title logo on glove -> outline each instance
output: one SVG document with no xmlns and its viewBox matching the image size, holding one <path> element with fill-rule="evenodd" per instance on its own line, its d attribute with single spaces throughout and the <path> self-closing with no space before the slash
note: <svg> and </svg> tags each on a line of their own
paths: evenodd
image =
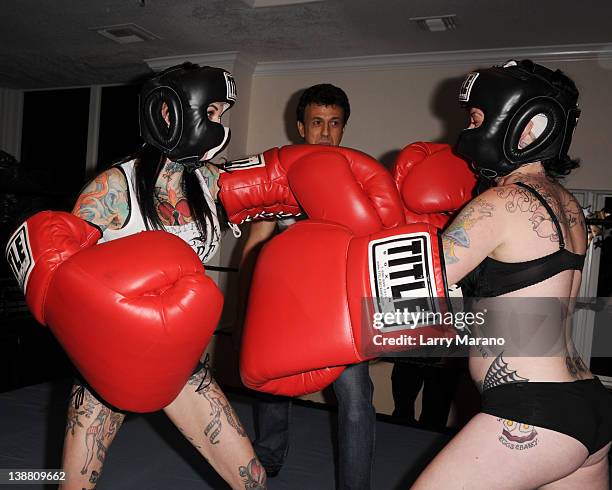
<svg viewBox="0 0 612 490">
<path fill-rule="evenodd" d="M 11 237 L 8 242 L 6 249 L 6 257 L 10 267 L 20 286 L 24 292 L 31 271 L 34 264 L 29 244 L 28 232 L 26 223 L 23 223 Z"/>
<path fill-rule="evenodd" d="M 431 249 L 429 233 L 411 233 L 370 241 L 369 250 L 371 295 L 373 299 L 374 315 L 382 315 L 398 311 L 406 311 L 418 313 L 437 312 L 437 292 L 432 261 L 429 255 Z M 418 328 L 418 324 L 405 324 L 384 327 L 387 331 L 410 328 Z M 420 314 L 412 317 L 417 319 Z"/>
</svg>

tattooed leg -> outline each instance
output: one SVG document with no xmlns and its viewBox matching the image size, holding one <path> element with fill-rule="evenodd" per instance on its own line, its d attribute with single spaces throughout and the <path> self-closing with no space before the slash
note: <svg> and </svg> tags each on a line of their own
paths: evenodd
<svg viewBox="0 0 612 490">
<path fill-rule="evenodd" d="M 70 403 L 67 416 L 63 455 L 63 467 L 67 475 L 67 481 L 59 488 L 66 489 L 94 489 L 100 476 L 108 448 L 114 438 L 124 419 L 124 414 L 114 412 L 93 396 L 90 391 L 85 388 L 80 388 L 72 393 L 82 390 L 82 399 L 75 403 L 74 398 Z"/>
<path fill-rule="evenodd" d="M 240 437 L 247 437 L 245 431 L 237 417 L 233 409 L 223 394 L 219 395 L 214 391 L 219 388 L 215 384 L 210 393 L 206 395 L 211 408 L 211 412 L 212 419 L 203 432 L 209 439 L 212 445 L 218 443 L 223 429 L 223 424 L 227 423 L 227 426 L 233 428 Z"/>
<path fill-rule="evenodd" d="M 442 488 L 488 489 L 503 488 L 539 488 L 550 482 L 559 481 L 583 464 L 588 454 L 587 449 L 578 441 L 564 434 L 540 427 L 520 423 L 489 414 L 479 413 L 471 419 L 434 459 L 422 473 L 410 489 L 415 490 L 426 490 Z M 604 488 L 586 485 L 578 487 L 567 485 L 560 485 L 555 488 Z"/>
<path fill-rule="evenodd" d="M 213 379 L 209 370 L 203 369 L 190 378 L 178 397 L 163 410 L 182 433 L 227 483 L 234 489 L 261 489 L 266 488 L 265 472 L 255 454 L 247 434 L 230 403 L 217 383 Z"/>
<path fill-rule="evenodd" d="M 94 448 L 98 449 L 97 453 L 99 461 L 103 463 L 103 455 L 101 458 L 99 448 L 104 435 L 103 430 L 107 418 L 110 412 L 109 408 L 102 407 L 99 412 L 96 418 L 89 426 L 86 431 L 86 438 L 85 442 L 87 451 L 85 462 L 83 467 L 81 470 L 81 474 L 86 474 L 89 466 L 93 458 Z"/>
<path fill-rule="evenodd" d="M 244 466 L 239 467 L 239 473 L 243 480 L 245 485 L 244 489 L 262 489 L 266 488 L 266 473 L 260 462 L 255 458 L 250 461 L 246 467 Z"/>
<path fill-rule="evenodd" d="M 210 407 L 210 413 L 211 419 L 204 430 L 205 437 L 208 437 L 211 444 L 215 444 L 219 442 L 224 424 L 234 429 L 239 436 L 243 437 L 247 437 L 246 432 L 225 396 L 213 378 L 209 368 L 204 368 L 194 375 L 188 380 L 188 385 L 195 387 L 195 392 L 206 400 Z"/>
</svg>

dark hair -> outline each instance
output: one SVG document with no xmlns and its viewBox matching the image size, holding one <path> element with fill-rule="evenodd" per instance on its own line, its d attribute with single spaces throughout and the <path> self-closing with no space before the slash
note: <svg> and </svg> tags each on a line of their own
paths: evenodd
<svg viewBox="0 0 612 490">
<path fill-rule="evenodd" d="M 578 168 L 580 165 L 580 159 L 573 159 L 566 155 L 560 158 L 548 159 L 541 162 L 547 176 L 554 179 L 558 179 L 569 175 L 572 170 Z"/>
<path fill-rule="evenodd" d="M 317 84 L 306 89 L 301 95 L 297 106 L 296 113 L 297 121 L 304 123 L 304 117 L 306 106 L 310 104 L 330 106 L 331 105 L 337 105 L 343 109 L 343 124 L 347 124 L 350 114 L 350 106 L 348 98 L 345 92 L 340 88 L 330 84 Z"/>
<path fill-rule="evenodd" d="M 162 169 L 165 156 L 160 150 L 148 144 L 144 144 L 137 152 L 123 161 L 135 159 L 135 171 L 136 197 L 142 212 L 145 223 L 148 229 L 165 229 L 157 210 L 155 204 L 155 184 Z M 212 222 L 212 212 L 201 189 L 199 181 L 194 172 L 184 171 L 181 180 L 181 185 L 184 189 L 188 205 L 202 238 L 206 241 L 206 221 Z M 219 206 L 217 206 L 217 213 L 220 223 L 224 223 L 223 217 L 219 213 Z"/>
<path fill-rule="evenodd" d="M 566 153 L 560 157 L 543 160 L 542 164 L 548 177 L 557 179 L 569 175 L 572 170 L 580 166 L 580 160 L 570 158 Z M 565 74 L 560 70 L 555 70 L 550 78 L 549 82 L 560 91 L 561 96 L 576 107 L 579 96 L 579 91 L 574 82 Z M 569 136 L 571 144 L 572 132 Z M 569 143 L 567 147 L 569 150 Z"/>
</svg>

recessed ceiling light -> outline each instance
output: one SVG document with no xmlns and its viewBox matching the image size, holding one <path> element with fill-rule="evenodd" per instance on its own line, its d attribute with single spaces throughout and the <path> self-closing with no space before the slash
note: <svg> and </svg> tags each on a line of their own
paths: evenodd
<svg viewBox="0 0 612 490">
<path fill-rule="evenodd" d="M 156 35 L 133 23 L 115 25 L 95 27 L 88 29 L 95 31 L 99 34 L 120 44 L 124 44 L 148 41 L 149 40 L 160 39 Z"/>
<path fill-rule="evenodd" d="M 417 23 L 417 24 L 421 29 L 432 32 L 438 32 L 456 29 L 457 26 L 456 21 L 456 14 L 450 14 L 450 15 L 410 18 L 409 20 Z"/>
<path fill-rule="evenodd" d="M 320 2 L 324 0 L 240 0 L 251 8 L 275 7 L 280 6 L 285 6 L 298 4 Z"/>
</svg>

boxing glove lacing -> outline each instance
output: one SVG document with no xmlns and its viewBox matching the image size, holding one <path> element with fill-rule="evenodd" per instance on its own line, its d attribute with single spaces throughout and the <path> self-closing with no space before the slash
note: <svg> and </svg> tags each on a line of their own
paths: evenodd
<svg viewBox="0 0 612 490">
<path fill-rule="evenodd" d="M 212 381 L 212 372 L 209 377 L 210 368 L 209 364 L 210 358 L 209 353 L 207 353 L 203 362 L 202 363 L 203 365 L 202 370 L 204 370 L 204 373 L 198 387 L 195 391 L 197 393 L 204 389 L 208 388 Z"/>
<path fill-rule="evenodd" d="M 85 387 L 83 384 L 79 384 L 72 392 L 69 398 L 73 401 L 75 409 L 79 409 L 82 404 L 83 404 L 85 391 Z"/>
<path fill-rule="evenodd" d="M 236 238 L 240 238 L 242 234 L 240 229 L 239 226 L 229 221 L 228 220 L 228 224 L 230 228 L 232 231 L 234 237 Z"/>
</svg>

